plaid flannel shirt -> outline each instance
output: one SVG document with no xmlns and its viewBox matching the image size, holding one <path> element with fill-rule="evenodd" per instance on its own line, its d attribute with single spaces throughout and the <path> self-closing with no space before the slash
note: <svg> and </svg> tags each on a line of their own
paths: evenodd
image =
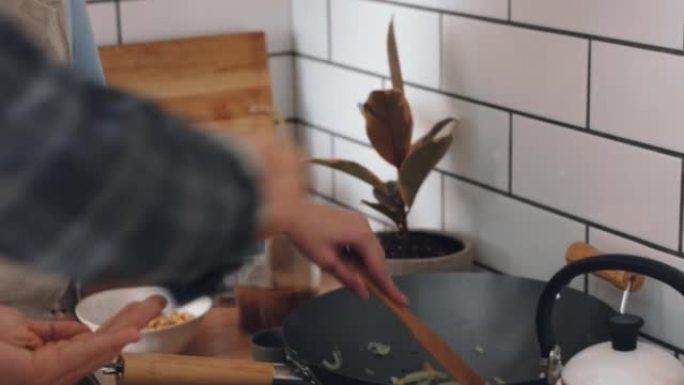
<svg viewBox="0 0 684 385">
<path fill-rule="evenodd" d="M 257 222 L 258 190 L 247 159 L 230 143 L 220 143 L 194 130 L 184 122 L 162 113 L 152 104 L 80 79 L 71 72 L 48 61 L 5 20 L 0 20 L 0 254 L 19 262 L 82 279 L 143 279 L 176 283 L 189 282 L 206 274 L 227 271 L 238 267 L 254 241 Z"/>
</svg>

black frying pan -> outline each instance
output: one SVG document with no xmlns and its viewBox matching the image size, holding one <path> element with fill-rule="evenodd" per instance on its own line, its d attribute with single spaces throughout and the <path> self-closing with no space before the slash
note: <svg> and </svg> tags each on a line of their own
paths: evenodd
<svg viewBox="0 0 684 385">
<path fill-rule="evenodd" d="M 535 323 L 537 302 L 545 286 L 545 282 L 490 274 L 468 273 L 440 273 L 415 275 L 398 278 L 398 284 L 410 298 L 412 310 L 436 331 L 484 378 L 494 385 L 501 379 L 508 384 L 529 383 L 539 377 L 541 352 L 538 347 Z M 379 300 L 372 298 L 366 302 L 361 301 L 348 290 L 338 290 L 305 304 L 289 317 L 284 327 L 285 340 L 290 358 L 310 369 L 324 385 L 351 384 L 388 384 L 390 377 L 399 377 L 404 373 L 420 370 L 426 361 L 439 368 L 413 339 L 408 331 Z M 605 320 L 616 313 L 601 301 L 573 289 L 565 289 L 556 305 L 553 323 L 560 332 L 557 337 L 565 357 L 570 357 L 583 348 L 609 338 Z M 391 345 L 391 353 L 384 357 L 375 357 L 366 350 L 367 343 L 373 341 Z M 324 360 L 333 361 L 332 351 L 339 348 L 343 362 L 340 370 L 332 371 L 321 365 Z"/>
</svg>

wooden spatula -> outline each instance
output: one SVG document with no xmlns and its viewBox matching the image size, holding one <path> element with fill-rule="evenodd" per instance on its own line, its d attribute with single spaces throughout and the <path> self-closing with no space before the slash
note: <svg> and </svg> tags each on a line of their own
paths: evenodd
<svg viewBox="0 0 684 385">
<path fill-rule="evenodd" d="M 354 263 L 360 275 L 364 280 L 370 292 L 380 299 L 397 318 L 409 329 L 416 340 L 433 358 L 439 362 L 445 371 L 462 385 L 484 385 L 485 381 L 455 352 L 448 345 L 440 336 L 406 307 L 398 304 L 388 297 L 370 278 L 364 267 Z"/>
</svg>

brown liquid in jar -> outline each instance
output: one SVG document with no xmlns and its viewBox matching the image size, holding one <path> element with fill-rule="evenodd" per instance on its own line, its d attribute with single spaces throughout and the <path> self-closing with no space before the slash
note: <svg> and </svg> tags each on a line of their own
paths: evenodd
<svg viewBox="0 0 684 385">
<path fill-rule="evenodd" d="M 252 333 L 262 330 L 277 327 L 281 327 L 288 315 L 303 303 L 315 297 L 317 293 L 313 288 L 304 286 L 298 287 L 294 286 L 286 287 L 267 288 L 255 286 L 237 286 L 237 303 L 239 311 L 239 324 L 241 329 L 247 332 Z"/>
</svg>

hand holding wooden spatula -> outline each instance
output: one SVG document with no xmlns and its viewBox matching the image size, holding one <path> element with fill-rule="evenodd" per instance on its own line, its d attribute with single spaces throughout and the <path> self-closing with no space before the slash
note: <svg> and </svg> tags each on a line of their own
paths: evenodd
<svg viewBox="0 0 684 385">
<path fill-rule="evenodd" d="M 462 385 L 484 385 L 485 381 L 455 352 L 454 352 L 444 340 L 417 316 L 411 312 L 409 308 L 394 301 L 370 279 L 365 267 L 352 257 L 346 261 L 355 268 L 359 275 L 364 281 L 369 291 L 381 300 L 387 307 L 409 330 L 417 342 L 442 366 L 445 371 Z"/>
</svg>

